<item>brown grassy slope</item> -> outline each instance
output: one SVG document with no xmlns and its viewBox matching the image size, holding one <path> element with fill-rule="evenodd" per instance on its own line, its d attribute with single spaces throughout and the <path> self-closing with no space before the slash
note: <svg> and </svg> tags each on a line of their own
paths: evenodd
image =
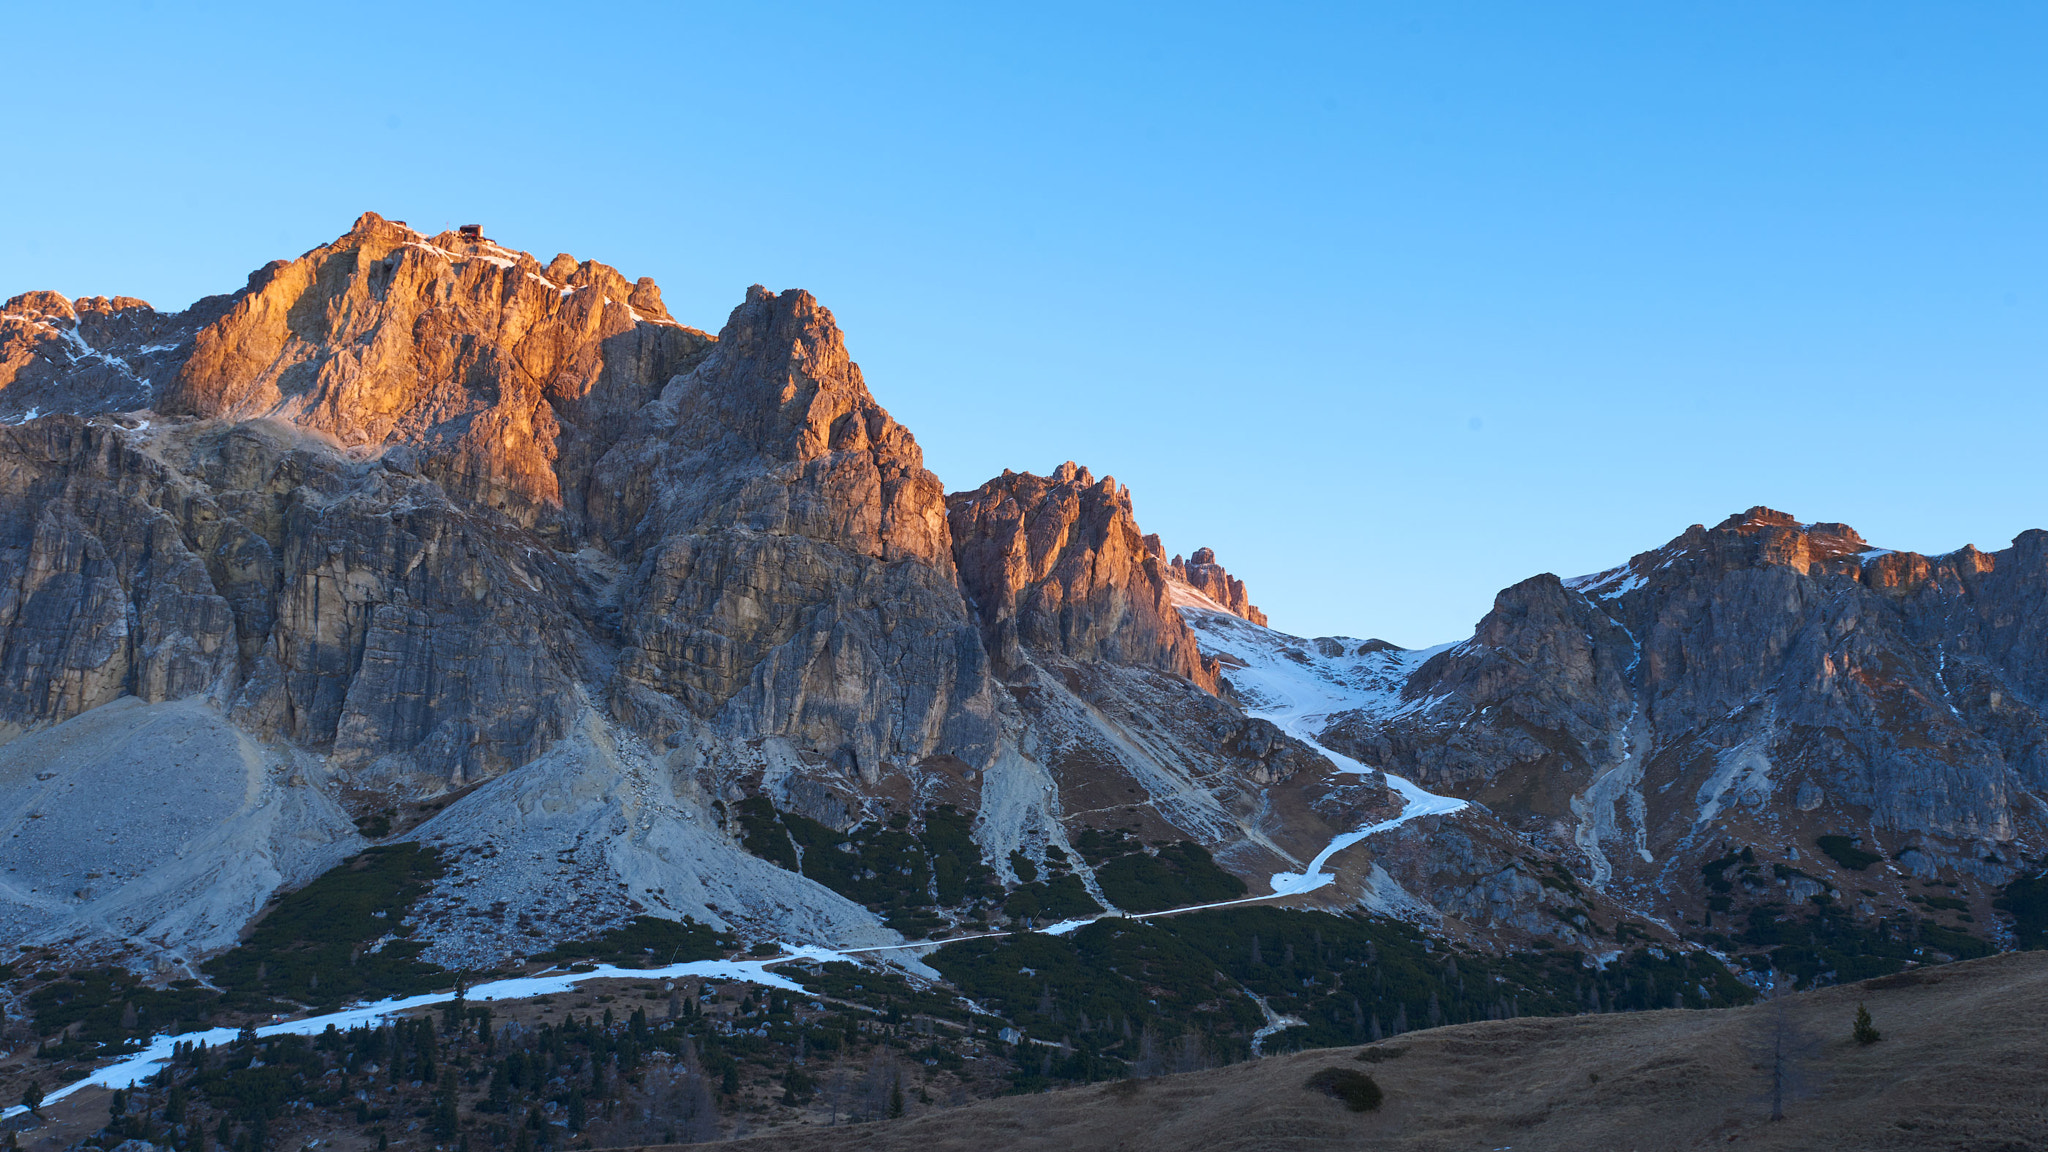
<svg viewBox="0 0 2048 1152">
<path fill-rule="evenodd" d="M 1362 1064 L 1349 1047 L 1299 1053 L 1206 1072 L 987 1102 L 891 1122 L 825 1129 L 785 1129 L 717 1147 L 723 1149 L 945 1152 L 1045 1149 L 1061 1152 L 1347 1149 L 1657 1150 L 1736 1146 L 1777 1149 L 2048 1149 L 2048 951 L 2005 955 L 1787 998 L 1787 1019 L 1812 1038 L 1805 1093 L 1788 1101 L 1785 1121 L 1771 1124 L 1761 1061 L 1772 1008 L 1676 1011 L 1478 1023 L 1411 1034 L 1378 1046 L 1406 1050 L 1397 1058 Z M 1328 1066 L 1368 1070 L 1385 1090 L 1386 1106 L 1363 1116 L 1301 1086 L 1311 1074 Z M 1866 1003 L 1885 1039 L 1865 1048 L 1849 1037 L 1857 1003 Z"/>
</svg>

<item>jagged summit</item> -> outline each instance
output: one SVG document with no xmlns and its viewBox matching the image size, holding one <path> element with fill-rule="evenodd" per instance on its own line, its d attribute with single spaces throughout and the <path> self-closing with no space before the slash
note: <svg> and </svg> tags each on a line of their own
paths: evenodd
<svg viewBox="0 0 2048 1152">
<path fill-rule="evenodd" d="M 724 337 L 739 346 L 715 356 L 718 340 L 671 317 L 652 278 L 632 281 L 607 264 L 559 254 L 546 262 L 462 229 L 429 235 L 371 212 L 334 241 L 255 271 L 242 289 L 168 316 L 126 297 L 73 303 L 52 292 L 27 293 L 10 301 L 0 319 L 0 420 L 144 409 L 168 416 L 284 422 L 365 458 L 397 449 L 421 474 L 543 532 L 577 534 L 618 519 L 617 498 L 633 503 L 631 478 L 593 494 L 594 473 L 666 386 L 704 365 L 703 393 L 722 429 L 750 443 L 771 437 L 799 458 L 887 439 L 904 458 L 903 476 L 923 472 L 913 439 L 872 402 L 831 316 L 809 293 L 753 287 L 729 319 Z M 949 564 L 937 513 L 890 521 L 890 535 L 920 537 L 910 548 L 934 562 Z"/>
<path fill-rule="evenodd" d="M 182 313 L 165 315 L 133 297 L 87 297 L 73 301 L 54 291 L 40 290 L 16 295 L 0 306 L 0 423 L 16 423 L 50 413 L 119 411 L 153 406 L 161 386 L 174 376 L 194 330 L 217 315 L 225 297 L 208 298 Z"/>
<path fill-rule="evenodd" d="M 1472 637 L 1426 662 L 1402 690 L 1409 710 L 1390 721 L 1362 716 L 1339 722 L 1336 747 L 1366 733 L 1377 762 L 1492 803 L 1513 791 L 1526 834 L 1579 847 L 1597 885 L 1632 885 L 1675 915 L 1685 904 L 1664 885 L 1718 855 L 1729 838 L 1773 853 L 1794 899 L 1843 891 L 1816 880 L 1810 850 L 1819 835 L 1862 836 L 1923 880 L 1952 871 L 1986 880 L 2005 875 L 2016 842 L 2037 851 L 2045 828 L 2037 802 L 2048 685 L 2048 638 L 2039 622 L 2048 592 L 2048 532 L 2023 532 L 2008 549 L 1986 554 L 1970 546 L 1938 557 L 1872 548 L 1853 528 L 1756 507 L 1707 529 L 1699 525 L 1613 569 L 1567 581 L 1539 575 L 1502 591 Z M 1875 915 L 1880 887 L 1865 883 L 1860 915 Z"/>
<path fill-rule="evenodd" d="M 1024 648 L 1045 648 L 1079 660 L 1102 659 L 1160 667 L 1213 689 L 1217 683 L 1214 664 L 1203 662 L 1192 634 L 1174 609 L 1169 577 L 1157 554 L 1157 538 L 1143 535 L 1135 522 L 1131 492 L 1108 475 L 1097 481 L 1088 469 L 1068 460 L 1046 477 L 1009 471 L 974 490 L 949 494 L 947 504 L 964 590 L 981 615 L 989 646 L 1000 667 L 1017 666 Z"/>
<path fill-rule="evenodd" d="M 597 460 L 622 435 L 624 423 L 674 375 L 686 371 L 709 351 L 711 338 L 671 320 L 651 279 L 632 283 L 610 266 L 559 255 L 544 266 L 531 255 L 451 231 L 432 237 L 367 212 L 338 240 L 258 271 L 220 319 L 200 329 L 156 407 L 165 414 L 285 420 L 362 453 L 399 443 L 420 451 L 437 477 L 534 523 L 559 516 L 573 525 L 581 521 L 580 495 Z"/>
<path fill-rule="evenodd" d="M 1802 522 L 1788 513 L 1760 506 L 1729 516 L 1710 529 L 1696 523 L 1661 547 L 1637 554 L 1624 564 L 1602 571 L 1562 580 L 1565 587 L 1607 600 L 1647 587 L 1671 585 L 1673 572 L 1771 567 L 1821 571 L 1863 580 L 1867 570 L 1873 579 L 1883 579 L 1882 573 L 1910 569 L 1927 558 L 1871 546 L 1854 527 L 1839 522 Z M 1971 557 L 1984 555 L 1969 545 L 1951 555 L 1967 566 Z"/>
<path fill-rule="evenodd" d="M 1245 584 L 1232 576 L 1216 561 L 1214 551 L 1206 547 L 1197 549 L 1187 560 L 1176 554 L 1167 566 L 1170 579 L 1198 593 L 1216 607 L 1263 626 L 1269 623 L 1266 614 L 1250 604 Z M 1148 544 L 1156 554 L 1164 554 L 1156 536 L 1148 538 Z M 1192 602 L 1194 606 L 1208 606 Z"/>
<path fill-rule="evenodd" d="M 1190 838 L 1253 878 L 1293 868 L 1381 789 L 1329 782 L 1314 756 L 1242 715 L 1173 606 L 1170 577 L 1135 525 L 1129 489 L 1069 462 L 1048 479 L 1011 474 L 950 502 L 908 431 L 874 400 L 830 311 L 807 292 L 750 287 L 716 338 L 673 321 L 652 282 L 561 254 L 544 263 L 464 229 L 432 236 L 369 213 L 334 241 L 258 270 L 241 290 L 168 317 L 140 302 L 23 294 L 6 308 L 0 440 L 0 735 L 88 733 L 115 779 L 144 774 L 156 732 L 238 750 L 207 781 L 258 780 L 256 810 L 196 812 L 181 838 L 213 836 L 235 854 L 180 857 L 143 836 L 111 892 L 83 881 L 89 860 L 48 851 L 100 818 L 81 806 L 0 847 L 5 863 L 91 897 L 74 909 L 0 895 L 0 928 L 26 935 L 145 937 L 173 950 L 218 947 L 279 883 L 297 883 L 363 844 L 351 818 L 464 795 L 415 836 L 500 863 L 436 890 L 437 962 L 495 962 L 543 934 L 565 940 L 642 910 L 823 940 L 890 939 L 875 911 L 743 850 L 735 805 L 760 801 L 836 829 L 945 804 L 973 814 L 987 860 L 1057 859 L 1083 794 L 1117 795 L 1116 821 L 1168 843 Z M 0 797 L 24 821 L 58 796 L 39 778 Z M 177 893 L 216 892 L 196 921 Z M 39 755 L 39 743 L 0 763 L 0 778 Z M 530 908 L 524 927 L 479 908 Z"/>
</svg>

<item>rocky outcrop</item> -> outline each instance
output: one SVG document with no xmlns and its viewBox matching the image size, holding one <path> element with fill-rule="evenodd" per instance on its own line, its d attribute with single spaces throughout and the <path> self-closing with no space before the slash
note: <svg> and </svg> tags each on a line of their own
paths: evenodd
<svg viewBox="0 0 2048 1152">
<path fill-rule="evenodd" d="M 1176 554 L 1166 566 L 1168 578 L 1199 593 L 1216 606 L 1261 626 L 1268 624 L 1267 615 L 1250 604 L 1244 583 L 1233 577 L 1216 561 L 1213 549 L 1199 548 L 1187 560 Z M 1163 556 L 1163 549 L 1157 536 L 1148 536 L 1145 541 L 1154 556 Z"/>
<path fill-rule="evenodd" d="M 1087 470 L 1068 461 L 1048 477 L 1008 471 L 978 489 L 946 497 L 961 584 L 979 614 L 988 647 L 1001 669 L 1021 666 L 1026 649 L 1047 652 L 1073 659 L 1155 667 L 1172 672 L 1213 690 L 1217 683 L 1214 666 L 1203 663 L 1192 634 L 1173 607 L 1165 568 L 1136 525 L 1129 491 L 1107 476 L 1098 482 Z"/>
<path fill-rule="evenodd" d="M 162 939 L 210 949 L 274 888 L 357 843 L 346 823 L 431 839 L 456 864 L 423 906 L 442 962 L 477 967 L 647 911 L 824 940 L 888 941 L 882 913 L 744 848 L 761 801 L 843 831 L 879 818 L 913 828 L 940 804 L 967 813 L 985 864 L 1013 880 L 1013 859 L 1071 862 L 1082 830 L 1163 843 L 1194 839 L 1259 892 L 1273 874 L 1297 872 L 1337 835 L 1396 813 L 1402 800 L 1377 773 L 1348 772 L 1226 695 L 1178 606 L 1221 605 L 1235 627 L 1264 619 L 1206 549 L 1173 563 L 1135 524 L 1129 490 L 1068 463 L 1049 478 L 1008 473 L 974 491 L 946 496 L 911 436 L 873 398 L 830 313 L 806 292 L 750 289 L 716 338 L 671 320 L 653 283 L 561 255 L 548 262 L 460 232 L 430 237 L 369 213 L 335 241 L 258 271 L 241 291 L 165 316 L 138 301 L 17 296 L 0 319 L 0 739 L 115 749 L 123 779 L 148 771 L 148 732 L 198 732 L 235 754 L 253 806 L 192 805 L 179 835 L 238 856 L 138 851 L 115 889 L 52 903 L 40 887 L 83 891 L 76 859 L 50 857 L 24 895 L 0 893 L 0 924 L 45 939 L 152 931 L 177 919 L 165 896 L 212 885 L 233 896 Z M 1354 870 L 1315 899 L 1411 910 L 1396 881 Z M 88 787 L 81 771 L 20 801 L 21 812 Z M 1002 896 L 985 892 L 953 919 L 993 916 Z M 1492 848 L 1455 883 L 1497 866 Z"/>
<path fill-rule="evenodd" d="M 534 258 L 455 233 L 429 238 L 370 213 L 337 241 L 258 272 L 242 292 L 168 319 L 135 302 L 74 303 L 44 292 L 15 299 L 0 331 L 15 419 L 0 433 L 0 742 L 24 732 L 69 732 L 122 699 L 199 707 L 288 761 L 317 766 L 315 790 L 365 811 L 455 792 L 533 764 L 513 812 L 469 813 L 457 823 L 490 844 L 527 843 L 536 805 L 607 830 L 576 866 L 586 892 L 534 913 L 547 922 L 625 916 L 651 906 L 725 923 L 820 915 L 838 931 L 881 932 L 874 916 L 797 877 L 716 898 L 747 870 L 715 811 L 757 789 L 849 809 L 974 783 L 1004 740 L 1003 700 L 956 578 L 943 492 L 910 436 L 870 396 L 829 313 L 806 293 L 750 290 L 718 340 L 671 321 L 651 280 L 633 284 L 600 263 Z M 608 851 L 631 810 L 699 820 L 689 835 L 656 831 L 654 856 Z M 81 332 L 95 353 L 149 339 L 176 345 L 115 365 L 79 352 Z M 54 907 L 29 917 L 60 934 L 70 912 Z"/>
<path fill-rule="evenodd" d="M 0 455 L 11 462 L 0 489 L 0 722 L 21 725 L 63 720 L 126 694 L 154 703 L 200 695 L 224 707 L 249 731 L 331 751 L 343 766 L 459 784 L 524 763 L 559 736 L 571 709 L 582 640 L 570 603 L 575 578 L 567 567 L 504 519 L 459 509 L 435 484 L 376 463 L 351 461 L 275 426 L 196 424 L 153 428 L 59 415 L 0 430 Z"/>
<path fill-rule="evenodd" d="M 73 301 L 48 290 L 21 294 L 0 305 L 0 423 L 17 423 L 42 415 L 143 409 L 153 406 L 161 386 L 173 377 L 189 351 L 192 334 L 217 317 L 227 298 L 212 296 L 180 314 L 160 314 L 140 300 L 129 297 L 89 297 Z"/>
<path fill-rule="evenodd" d="M 599 462 L 592 520 L 627 570 L 618 592 L 624 648 L 613 693 L 623 715 L 663 738 L 690 715 L 748 737 L 783 736 L 854 767 L 871 784 L 886 765 L 906 766 L 942 753 L 979 768 L 994 754 L 996 701 L 980 638 L 956 583 L 943 492 L 912 436 L 873 401 L 829 312 L 801 290 L 776 295 L 757 286 L 733 313 L 712 354 L 635 417 L 637 431 Z"/>
<path fill-rule="evenodd" d="M 1965 549 L 1937 558 L 1872 549 L 1846 525 L 1801 523 L 1783 513 L 1756 507 L 1711 529 L 1695 526 L 1667 545 L 1609 571 L 1568 581 L 1541 575 L 1502 592 L 1472 639 L 1434 656 L 1409 679 L 1398 714 L 1341 716 L 1327 739 L 1427 783 L 1482 800 L 1537 839 L 1583 859 L 1585 875 L 1702 914 L 1702 864 L 1732 843 L 1755 845 L 1784 871 L 1827 890 L 1834 866 L 1812 850 L 1819 835 L 1853 836 L 1884 855 L 1913 849 L 1970 879 L 1987 880 L 2044 836 L 2044 813 L 2035 797 L 2047 782 L 2048 668 L 2040 621 L 2048 606 L 2048 535 L 2030 531 L 2000 553 Z"/>
<path fill-rule="evenodd" d="M 160 412 L 235 420 L 268 416 L 314 431 L 359 454 L 404 446 L 418 454 L 425 472 L 458 497 L 490 505 L 543 532 L 579 530 L 591 469 L 619 438 L 632 415 L 710 349 L 709 336 L 670 320 L 651 279 L 632 283 L 609 266 L 559 255 L 544 266 L 529 254 L 450 232 L 432 237 L 366 212 L 345 235 L 292 261 L 277 261 L 254 274 L 223 315 L 197 332 L 188 355 L 157 404 Z"/>
</svg>

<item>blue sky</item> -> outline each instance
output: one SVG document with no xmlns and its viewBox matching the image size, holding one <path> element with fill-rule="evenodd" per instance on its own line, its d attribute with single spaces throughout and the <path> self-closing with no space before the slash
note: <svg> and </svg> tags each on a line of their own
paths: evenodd
<svg viewBox="0 0 2048 1152">
<path fill-rule="evenodd" d="M 330 239 L 366 208 L 428 228 L 467 221 L 544 259 L 561 250 L 656 278 L 679 319 L 715 330 L 750 283 L 812 289 L 837 315 L 876 395 L 912 430 L 949 488 L 1075 459 L 1133 485 L 1140 522 L 1178 552 L 1211 545 L 1284 629 L 1427 644 L 1466 635 L 1499 588 L 1537 572 L 1591 572 L 1755 503 L 1854 525 L 1880 545 L 1934 552 L 2048 526 L 2041 462 L 2048 400 L 2048 7 L 2024 4 L 1202 5 L 602 5 L 564 17 L 568 6 L 103 4 L 90 11 L 7 2 L 10 178 L 0 182 L 0 290 L 139 295 L 164 308 L 238 286 L 249 270 Z"/>
</svg>

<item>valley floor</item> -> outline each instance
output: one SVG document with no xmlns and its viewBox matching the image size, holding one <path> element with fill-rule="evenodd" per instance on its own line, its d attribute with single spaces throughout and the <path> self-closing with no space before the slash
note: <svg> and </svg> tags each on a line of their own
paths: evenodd
<svg viewBox="0 0 2048 1152">
<path fill-rule="evenodd" d="M 1729 1146 L 1792 1150 L 1968 1149 L 2019 1152 L 2048 1146 L 2048 952 L 2026 952 L 1920 970 L 1806 994 L 1741 1009 L 1608 1014 L 1477 1023 L 1413 1033 L 1372 1046 L 1387 1059 L 1361 1063 L 1354 1048 L 1313 1050 L 1202 1072 L 995 1100 L 886 1122 L 758 1135 L 720 1148 L 949 1152 L 1045 1148 L 1068 1152 L 1329 1149 L 1484 1150 L 1685 1149 Z M 1325 1067 L 1367 1071 L 1385 1091 L 1383 1108 L 1359 1115 L 1302 1084 Z M 1783 1121 L 1770 1121 L 1771 1053 L 1782 1019 L 1789 1074 Z M 1857 1005 L 1868 1005 L 1883 1040 L 1861 1046 L 1850 1037 Z"/>
</svg>

